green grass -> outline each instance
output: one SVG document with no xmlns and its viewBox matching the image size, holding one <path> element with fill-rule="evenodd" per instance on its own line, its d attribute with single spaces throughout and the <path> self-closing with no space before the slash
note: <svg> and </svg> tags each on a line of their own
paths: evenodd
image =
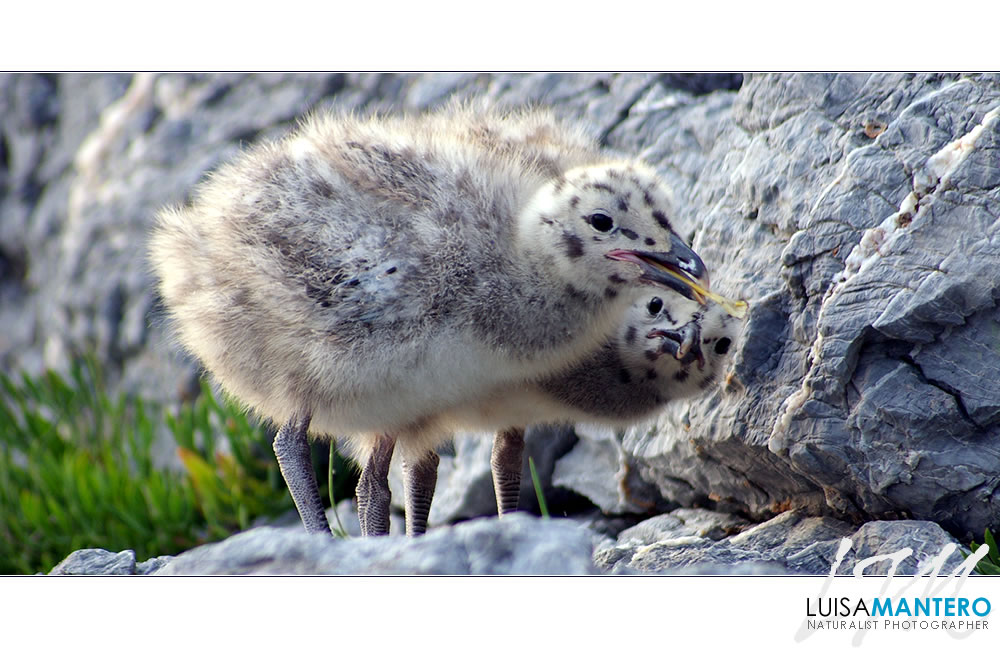
<svg viewBox="0 0 1000 650">
<path fill-rule="evenodd" d="M 975 568 L 975 572 L 984 575 L 1000 575 L 1000 550 L 990 529 L 986 529 L 984 535 L 984 542 L 989 548 L 988 553 L 982 558 L 978 562 Z M 970 549 L 974 554 L 981 545 L 973 541 L 970 545 Z"/>
<path fill-rule="evenodd" d="M 134 549 L 139 561 L 159 555 L 174 554 L 199 544 L 223 538 L 247 527 L 259 517 L 277 517 L 293 508 L 271 450 L 266 431 L 235 404 L 217 401 L 206 384 L 197 399 L 172 413 L 131 395 L 109 396 L 94 363 L 78 363 L 66 377 L 50 371 L 39 377 L 21 376 L 18 381 L 0 375 L 0 574 L 46 572 L 77 548 Z M 177 443 L 183 472 L 156 466 L 153 461 L 153 439 L 166 428 Z M 352 493 L 353 473 L 342 458 L 334 455 L 335 484 L 327 489 L 325 453 L 318 460 L 322 487 L 342 497 Z"/>
<path fill-rule="evenodd" d="M 327 477 L 328 487 L 328 504 L 337 504 L 336 491 L 339 481 L 341 484 L 341 489 L 339 494 L 345 494 L 344 487 L 341 477 L 344 476 L 345 462 L 336 452 L 336 444 L 330 443 L 328 453 Z M 342 538 L 347 538 L 349 536 L 340 518 L 339 513 L 335 507 L 333 511 L 335 522 L 331 522 L 331 531 L 335 537 Z M 337 471 L 338 465 L 341 469 L 340 473 Z M 317 472 L 317 477 L 321 474 Z"/>
<path fill-rule="evenodd" d="M 533 458 L 529 456 L 529 469 L 532 482 L 538 502 L 541 515 L 543 519 L 549 519 L 549 514 L 547 504 L 535 466 Z"/>
</svg>

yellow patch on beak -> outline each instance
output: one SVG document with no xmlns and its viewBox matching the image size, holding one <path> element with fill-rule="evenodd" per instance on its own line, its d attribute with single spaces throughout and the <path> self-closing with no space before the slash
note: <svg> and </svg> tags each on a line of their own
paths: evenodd
<svg viewBox="0 0 1000 650">
<path fill-rule="evenodd" d="M 699 303 L 704 304 L 706 298 L 716 302 L 728 313 L 732 316 L 738 319 L 742 319 L 746 317 L 748 309 L 748 303 L 744 300 L 732 300 L 718 294 L 711 292 L 695 282 L 690 278 L 669 268 L 658 265 L 665 272 L 676 278 L 688 286 L 694 291 Z"/>
</svg>

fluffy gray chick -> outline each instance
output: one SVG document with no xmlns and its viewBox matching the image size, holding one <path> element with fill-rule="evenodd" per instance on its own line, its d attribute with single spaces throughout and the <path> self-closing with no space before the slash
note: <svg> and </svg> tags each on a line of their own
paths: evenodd
<svg viewBox="0 0 1000 650">
<path fill-rule="evenodd" d="M 466 410 L 500 387 L 552 375 L 594 354 L 615 331 L 628 307 L 651 285 L 662 287 L 665 301 L 693 299 L 692 290 L 663 269 L 680 272 L 707 288 L 709 276 L 700 258 L 676 235 L 669 221 L 670 195 L 655 174 L 644 164 L 604 152 L 577 128 L 566 126 L 541 109 L 506 112 L 484 107 L 454 106 L 441 112 L 407 117 L 322 116 L 308 120 L 298 131 L 278 142 L 253 147 L 216 171 L 194 193 L 191 205 L 162 210 L 151 242 L 151 256 L 163 299 L 181 341 L 227 391 L 262 416 L 282 425 L 274 443 L 279 465 L 307 530 L 329 532 L 310 462 L 307 436 L 347 438 L 362 469 L 358 487 L 359 514 L 366 535 L 388 531 L 388 464 L 396 446 L 402 454 L 408 503 L 429 504 L 430 494 L 417 488 L 430 482 L 434 446 L 456 431 L 440 428 L 451 410 Z"/>
</svg>

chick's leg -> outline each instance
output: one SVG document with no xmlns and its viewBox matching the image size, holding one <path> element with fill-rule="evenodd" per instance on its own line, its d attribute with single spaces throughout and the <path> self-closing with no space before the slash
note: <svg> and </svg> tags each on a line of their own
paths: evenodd
<svg viewBox="0 0 1000 650">
<path fill-rule="evenodd" d="M 439 457 L 433 450 L 419 457 L 415 461 L 405 457 L 402 464 L 405 495 L 405 508 L 406 534 L 411 537 L 423 534 L 426 530 L 429 511 L 436 486 Z"/>
<path fill-rule="evenodd" d="M 491 465 L 495 492 L 499 516 L 516 511 L 518 506 L 521 481 L 524 443 L 524 430 L 520 428 L 512 428 L 496 433 L 491 458 Z"/>
<path fill-rule="evenodd" d="M 274 440 L 273 447 L 281 472 L 306 530 L 311 533 L 331 533 L 319 493 L 317 482 L 313 469 L 309 444 L 307 434 L 311 417 L 307 414 L 296 414 L 280 428 Z"/>
<path fill-rule="evenodd" d="M 361 471 L 356 491 L 358 506 L 358 513 L 363 536 L 387 535 L 389 531 L 389 511 L 391 495 L 388 484 L 388 476 L 390 463 L 395 444 L 395 438 L 384 435 L 379 435 Z"/>
</svg>

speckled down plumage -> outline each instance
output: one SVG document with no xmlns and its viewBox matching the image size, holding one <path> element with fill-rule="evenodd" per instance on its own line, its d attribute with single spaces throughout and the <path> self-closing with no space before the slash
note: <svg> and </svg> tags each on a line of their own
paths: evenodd
<svg viewBox="0 0 1000 650">
<path fill-rule="evenodd" d="M 402 457 L 408 535 L 423 533 L 438 474 L 437 444 L 463 430 L 496 430 L 491 464 L 500 514 L 517 510 L 525 425 L 566 418 L 568 400 L 534 384 L 595 355 L 620 328 L 625 311 L 653 285 L 662 289 L 667 303 L 696 298 L 694 290 L 709 288 L 705 264 L 670 227 L 670 192 L 645 164 L 604 153 L 578 129 L 562 125 L 545 111 L 502 112 L 483 106 L 454 106 L 442 112 L 409 117 L 315 116 L 285 140 L 252 148 L 201 185 L 190 207 L 162 210 L 152 242 L 152 257 L 165 303 L 184 345 L 199 358 L 226 390 L 281 426 L 273 444 L 278 463 L 307 531 L 329 533 L 312 466 L 306 435 L 346 437 L 362 468 L 357 489 L 359 520 L 366 536 L 389 532 L 389 464 L 396 449 Z M 690 329 L 678 337 L 680 359 L 701 336 Z"/>
<path fill-rule="evenodd" d="M 162 292 L 183 344 L 202 361 L 227 391 L 277 423 L 300 411 L 311 412 L 313 435 L 392 433 L 423 451 L 447 434 L 426 424 L 453 408 L 473 403 L 498 387 L 555 373 L 594 353 L 620 323 L 622 313 L 643 290 L 638 265 L 606 258 L 607 251 L 635 243 L 652 250 L 669 251 L 677 240 L 669 225 L 670 194 L 645 165 L 601 152 L 580 130 L 563 126 L 545 111 L 501 112 L 457 107 L 437 114 L 400 118 L 319 117 L 280 143 L 259 146 L 222 168 L 200 187 L 190 207 L 162 211 L 151 249 Z M 614 217 L 615 231 L 601 234 L 587 220 L 597 211 Z M 485 421 L 454 426 L 508 424 Z"/>
<path fill-rule="evenodd" d="M 692 301 L 676 302 L 672 312 L 658 295 L 646 300 L 640 301 L 630 309 L 618 334 L 603 345 L 597 353 L 561 373 L 538 382 L 539 388 L 566 407 L 566 421 L 599 423 L 619 427 L 654 417 L 669 401 L 693 397 L 716 383 L 735 346 L 741 323 L 716 302 L 699 305 Z M 687 337 L 687 343 L 651 334 L 664 331 Z"/>
</svg>

